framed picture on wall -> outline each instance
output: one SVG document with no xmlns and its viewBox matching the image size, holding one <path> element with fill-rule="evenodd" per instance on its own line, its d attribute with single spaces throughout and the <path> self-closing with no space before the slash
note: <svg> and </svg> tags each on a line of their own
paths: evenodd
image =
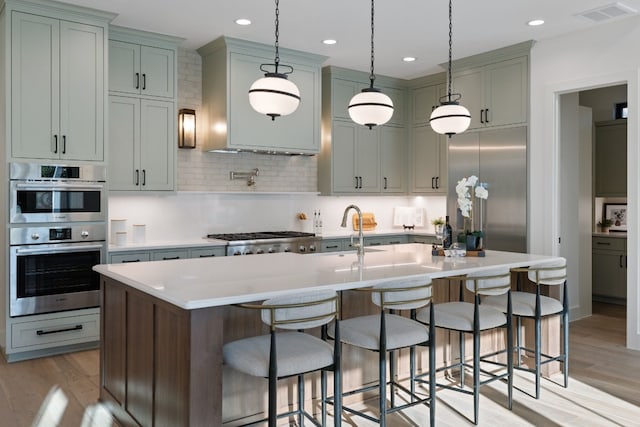
<svg viewBox="0 0 640 427">
<path fill-rule="evenodd" d="M 610 227 L 610 231 L 616 231 L 627 232 L 627 203 L 604 203 L 604 219 L 611 219 L 613 225 Z"/>
</svg>

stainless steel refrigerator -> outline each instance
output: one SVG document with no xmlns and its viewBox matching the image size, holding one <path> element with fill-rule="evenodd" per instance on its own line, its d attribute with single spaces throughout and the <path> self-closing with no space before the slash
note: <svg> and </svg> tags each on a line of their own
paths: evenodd
<svg viewBox="0 0 640 427">
<path fill-rule="evenodd" d="M 453 136 L 448 142 L 448 179 L 449 185 L 447 203 L 447 214 L 449 215 L 455 242 L 457 233 L 464 230 L 463 218 L 457 204 L 456 184 L 461 178 L 476 175 L 488 190 L 488 199 L 483 201 L 482 230 L 485 234 L 483 245 L 485 249 L 523 252 L 527 250 L 527 133 L 525 126 L 513 128 L 475 132 L 468 132 Z M 477 200 L 474 196 L 474 218 L 479 216 Z"/>
</svg>

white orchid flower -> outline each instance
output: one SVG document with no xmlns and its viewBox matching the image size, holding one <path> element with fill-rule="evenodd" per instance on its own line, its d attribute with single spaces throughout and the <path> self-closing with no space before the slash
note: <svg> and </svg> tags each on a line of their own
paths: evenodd
<svg viewBox="0 0 640 427">
<path fill-rule="evenodd" d="M 475 189 L 475 196 L 480 199 L 485 199 L 485 201 L 488 197 L 488 193 L 487 189 L 481 186 L 477 186 Z"/>
<path fill-rule="evenodd" d="M 478 180 L 477 176 L 473 175 L 467 178 L 466 179 L 466 186 L 471 187 L 475 186 Z"/>
</svg>

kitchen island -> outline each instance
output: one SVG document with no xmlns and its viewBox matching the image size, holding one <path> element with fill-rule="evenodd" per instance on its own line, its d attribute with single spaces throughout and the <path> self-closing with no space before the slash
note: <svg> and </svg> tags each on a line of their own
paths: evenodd
<svg viewBox="0 0 640 427">
<path fill-rule="evenodd" d="M 237 325 L 224 323 L 229 305 L 261 300 L 294 292 L 331 288 L 340 291 L 370 286 L 389 279 L 417 276 L 435 279 L 472 273 L 500 266 L 509 268 L 535 265 L 555 257 L 493 251 L 486 251 L 486 257 L 445 258 L 431 255 L 431 246 L 418 244 L 402 244 L 368 249 L 362 258 L 355 253 L 332 253 L 309 255 L 283 253 L 244 257 L 231 257 L 104 265 L 93 267 L 102 277 L 102 309 L 101 400 L 113 404 L 117 418 L 125 425 L 185 426 L 192 425 L 222 425 L 223 377 L 222 346 Z"/>
</svg>

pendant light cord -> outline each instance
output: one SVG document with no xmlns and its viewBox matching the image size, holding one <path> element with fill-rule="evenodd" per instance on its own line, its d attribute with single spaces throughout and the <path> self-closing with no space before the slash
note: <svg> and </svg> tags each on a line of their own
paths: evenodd
<svg viewBox="0 0 640 427">
<path fill-rule="evenodd" d="M 451 102 L 452 88 L 452 0 L 449 0 L 449 39 L 448 74 L 448 101 Z"/>
<path fill-rule="evenodd" d="M 374 84 L 375 77 L 374 70 L 374 0 L 372 0 L 371 3 L 371 57 L 370 80 L 370 87 L 373 88 Z"/>
<path fill-rule="evenodd" d="M 275 72 L 277 75 L 278 71 L 278 66 L 280 61 L 279 52 L 279 0 L 275 0 L 275 6 L 276 4 L 275 13 L 275 68 Z"/>
</svg>

